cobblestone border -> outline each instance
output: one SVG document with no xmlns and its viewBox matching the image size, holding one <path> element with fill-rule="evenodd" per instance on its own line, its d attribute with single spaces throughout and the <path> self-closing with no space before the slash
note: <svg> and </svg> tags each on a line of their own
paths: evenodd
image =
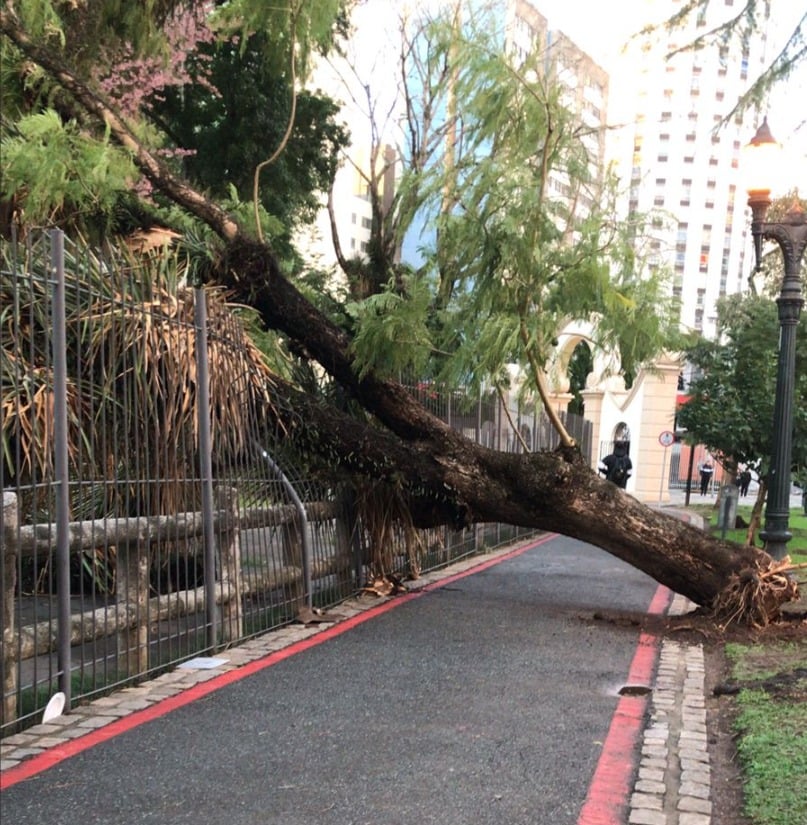
<svg viewBox="0 0 807 825">
<path fill-rule="evenodd" d="M 711 825 L 712 816 L 710 759 L 708 749 L 705 700 L 705 667 L 703 647 L 664 639 L 661 645 L 658 667 L 649 708 L 649 720 L 644 733 L 637 776 L 631 797 L 628 822 L 632 825 Z M 682 615 L 694 609 L 695 605 L 685 597 L 675 594 L 668 615 Z"/>
</svg>

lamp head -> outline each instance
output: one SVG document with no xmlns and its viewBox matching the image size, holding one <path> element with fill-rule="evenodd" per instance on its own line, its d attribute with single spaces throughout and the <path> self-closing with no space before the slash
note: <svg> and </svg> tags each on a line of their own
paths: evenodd
<svg viewBox="0 0 807 825">
<path fill-rule="evenodd" d="M 744 147 L 742 164 L 746 190 L 749 195 L 749 204 L 753 200 L 762 197 L 769 199 L 771 191 L 774 187 L 779 169 L 782 146 L 775 140 L 765 117 L 751 141 Z"/>
<path fill-rule="evenodd" d="M 751 228 L 754 241 L 756 265 L 757 272 L 761 266 L 762 254 L 762 226 L 771 202 L 771 191 L 779 162 L 781 147 L 771 133 L 766 116 L 755 135 L 743 150 L 743 175 L 748 196 L 748 203 L 752 211 L 752 221 Z"/>
</svg>

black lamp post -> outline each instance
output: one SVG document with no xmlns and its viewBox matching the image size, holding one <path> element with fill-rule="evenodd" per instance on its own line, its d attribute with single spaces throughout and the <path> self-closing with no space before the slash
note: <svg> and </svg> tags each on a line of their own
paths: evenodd
<svg viewBox="0 0 807 825">
<path fill-rule="evenodd" d="M 792 536 L 789 530 L 789 515 L 795 375 L 796 330 L 804 300 L 801 293 L 800 266 L 807 241 L 807 216 L 796 199 L 781 222 L 769 222 L 765 220 L 771 201 L 770 179 L 771 169 L 767 162 L 778 145 L 772 136 L 766 117 L 748 147 L 745 160 L 750 161 L 747 187 L 752 217 L 751 229 L 754 241 L 757 271 L 761 265 L 763 239 L 774 240 L 783 252 L 785 273 L 777 302 L 780 327 L 777 380 L 773 425 L 773 444 L 764 530 L 760 534 L 772 558 L 783 559 L 787 553 L 787 543 Z"/>
</svg>

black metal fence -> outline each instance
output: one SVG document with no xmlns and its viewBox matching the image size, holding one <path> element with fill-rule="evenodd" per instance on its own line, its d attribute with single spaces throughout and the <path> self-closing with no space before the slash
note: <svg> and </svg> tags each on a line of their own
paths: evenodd
<svg viewBox="0 0 807 825">
<path fill-rule="evenodd" d="M 413 532 L 394 526 L 385 533 L 385 552 L 379 556 L 367 501 L 375 493 L 328 482 L 290 454 L 282 434 L 267 426 L 271 375 L 238 310 L 227 306 L 220 294 L 185 284 L 180 263 L 162 256 L 144 259 L 103 257 L 54 231 L 38 239 L 0 246 L 0 378 L 2 382 L 2 450 L 0 454 L 2 630 L 0 732 L 4 736 L 38 720 L 51 695 L 61 690 L 69 703 L 107 691 L 295 620 L 303 608 L 331 606 L 353 595 L 375 573 L 416 574 L 527 536 L 528 532 L 504 525 L 481 525 L 459 532 L 446 528 Z M 544 417 L 515 405 L 508 411 L 497 396 L 469 399 L 466 392 L 421 384 L 410 389 L 427 407 L 469 437 L 502 450 L 552 448 L 555 436 Z M 591 428 L 570 416 L 567 424 L 587 450 Z"/>
</svg>

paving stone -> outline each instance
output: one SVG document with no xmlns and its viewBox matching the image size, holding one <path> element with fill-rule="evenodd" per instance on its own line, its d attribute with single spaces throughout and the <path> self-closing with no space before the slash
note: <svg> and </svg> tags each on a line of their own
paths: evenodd
<svg viewBox="0 0 807 825">
<path fill-rule="evenodd" d="M 44 736 L 36 742 L 38 748 L 45 749 L 58 746 L 64 743 L 64 738 L 60 736 L 59 737 L 53 736 Z"/>
<path fill-rule="evenodd" d="M 4 738 L 2 741 L 6 745 L 23 746 L 30 744 L 36 738 L 26 733 L 18 733 Z"/>
<path fill-rule="evenodd" d="M 679 788 L 679 794 L 681 797 L 688 796 L 694 797 L 700 799 L 708 800 L 710 796 L 710 788 L 708 784 L 698 783 L 687 781 L 682 781 Z"/>
<path fill-rule="evenodd" d="M 632 825 L 668 825 L 668 819 L 666 815 L 663 811 L 656 811 L 645 809 L 634 809 L 630 811 L 628 822 Z"/>
<path fill-rule="evenodd" d="M 89 717 L 82 721 L 79 726 L 84 729 L 93 729 L 100 728 L 105 726 L 115 720 L 111 717 Z"/>
<path fill-rule="evenodd" d="M 34 747 L 28 747 L 24 748 L 19 748 L 15 753 L 15 758 L 21 761 L 31 756 L 34 756 L 44 752 L 44 748 Z"/>
<path fill-rule="evenodd" d="M 677 825 L 711 825 L 711 815 L 689 812 L 682 812 L 679 816 Z"/>
<path fill-rule="evenodd" d="M 645 809 L 662 811 L 663 805 L 663 801 L 657 795 L 645 793 L 634 792 L 631 797 L 630 804 L 631 808 L 638 809 Z"/>
<path fill-rule="evenodd" d="M 663 796 L 666 792 L 666 785 L 663 780 L 663 775 L 661 780 L 657 780 L 639 779 L 635 785 L 635 790 L 637 793 L 648 794 L 657 794 Z"/>
<path fill-rule="evenodd" d="M 686 770 L 681 772 L 680 781 L 681 784 L 689 782 L 699 785 L 704 785 L 708 787 L 710 784 L 710 770 L 709 766 L 705 766 L 700 770 Z"/>
<path fill-rule="evenodd" d="M 678 810 L 682 812 L 690 812 L 711 815 L 712 806 L 710 801 L 688 796 L 679 798 L 678 805 Z"/>
</svg>

